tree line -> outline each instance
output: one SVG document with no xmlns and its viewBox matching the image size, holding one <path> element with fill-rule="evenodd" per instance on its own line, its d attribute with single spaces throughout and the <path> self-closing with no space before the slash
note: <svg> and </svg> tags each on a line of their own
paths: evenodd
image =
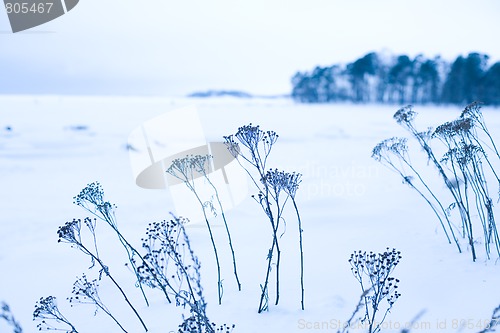
<svg viewBox="0 0 500 333">
<path fill-rule="evenodd" d="M 500 105 L 500 61 L 488 66 L 489 55 L 477 53 L 471 53 L 466 56 L 458 56 L 453 63 L 446 62 L 440 56 L 430 59 L 422 55 L 411 58 L 407 55 L 389 56 L 371 52 L 353 62 L 346 65 L 335 64 L 329 67 L 317 67 L 309 72 L 297 72 L 292 79 L 292 97 L 297 101 L 307 103 L 347 102 L 366 103 L 423 104 L 459 104 L 463 105 L 475 101 L 479 101 L 487 105 Z"/>
</svg>

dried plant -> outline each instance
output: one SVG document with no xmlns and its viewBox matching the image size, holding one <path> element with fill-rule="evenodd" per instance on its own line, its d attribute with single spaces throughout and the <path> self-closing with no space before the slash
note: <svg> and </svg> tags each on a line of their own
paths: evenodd
<svg viewBox="0 0 500 333">
<path fill-rule="evenodd" d="M 73 247 L 79 250 L 86 255 L 90 257 L 92 263 L 91 268 L 97 264 L 99 267 L 99 276 L 101 277 L 103 274 L 108 277 L 121 294 L 127 304 L 141 323 L 145 331 L 149 331 L 138 312 L 132 304 L 122 288 L 111 274 L 109 268 L 104 263 L 100 257 L 98 252 L 95 231 L 95 221 L 87 217 L 83 220 L 83 224 L 89 231 L 94 241 L 93 244 L 93 249 L 84 244 L 82 240 L 82 220 L 76 219 L 70 222 L 66 222 L 64 226 L 59 227 L 58 232 L 59 242 L 69 243 Z"/>
<path fill-rule="evenodd" d="M 338 330 L 337 333 L 347 333 L 349 332 L 349 328 L 359 321 L 359 320 L 363 318 L 364 317 L 359 318 L 357 317 L 360 312 L 364 309 L 365 309 L 366 304 L 365 303 L 365 298 L 371 290 L 372 289 L 367 289 L 362 293 L 356 306 L 354 310 L 349 318 L 342 327 L 342 330 Z"/>
<path fill-rule="evenodd" d="M 277 140 L 279 136 L 273 131 L 264 131 L 259 128 L 261 127 L 250 124 L 238 128 L 236 134 L 224 137 L 225 144 L 230 153 L 234 156 L 250 177 L 258 192 L 258 194 L 252 197 L 259 203 L 270 222 L 273 238 L 272 244 L 267 257 L 268 262 L 264 284 L 261 285 L 261 294 L 258 311 L 260 313 L 268 309 L 269 291 L 269 281 L 271 269 L 275 252 L 277 257 L 276 266 L 276 305 L 279 301 L 279 281 L 280 253 L 278 231 L 280 220 L 278 216 L 276 216 L 277 212 L 273 212 L 271 203 L 273 200 L 270 187 L 266 179 L 267 160 L 274 144 Z M 256 170 L 257 174 L 255 177 L 249 168 Z M 244 160 L 250 167 L 243 165 Z M 243 153 L 241 147 L 246 148 Z"/>
<path fill-rule="evenodd" d="M 407 138 L 393 138 L 384 140 L 375 146 L 372 152 L 372 158 L 373 158 L 401 176 L 403 182 L 416 191 L 426 202 L 431 208 L 439 220 L 445 234 L 449 243 L 451 243 L 450 233 L 460 253 L 461 247 L 455 235 L 451 221 L 449 219 L 449 215 L 440 200 L 413 165 L 408 154 Z M 404 168 L 405 165 L 409 167 L 411 175 Z M 443 220 L 445 218 L 447 226 L 444 224 Z M 423 185 L 423 190 L 418 187 Z M 396 161 L 391 158 L 395 157 Z M 414 181 L 416 176 L 417 182 Z M 402 164 L 397 162 L 404 162 Z"/>
<path fill-rule="evenodd" d="M 367 322 L 369 333 L 379 332 L 386 317 L 395 303 L 401 295 L 398 290 L 398 286 L 399 280 L 391 276 L 393 271 L 399 263 L 402 252 L 387 248 L 385 252 L 380 253 L 356 251 L 352 254 L 349 260 L 352 273 L 360 285 L 364 300 L 365 312 L 361 322 Z M 379 312 L 383 318 L 378 319 Z M 386 303 L 382 303 L 385 299 Z"/>
<path fill-rule="evenodd" d="M 78 333 L 74 325 L 62 314 L 58 308 L 56 298 L 52 296 L 43 297 L 38 300 L 35 305 L 35 309 L 33 313 L 33 320 L 38 320 L 42 321 L 36 325 L 39 331 L 45 330 L 50 331 L 62 331 L 68 333 Z M 49 323 L 54 320 L 58 324 L 64 324 L 68 328 L 59 328 Z"/>
<path fill-rule="evenodd" d="M 225 228 L 231 253 L 233 265 L 233 273 L 239 290 L 241 290 L 241 284 L 238 276 L 236 258 L 231 236 L 221 200 L 220 199 L 218 190 L 210 178 L 209 175 L 211 168 L 210 164 L 213 158 L 211 155 L 191 155 L 183 158 L 174 160 L 167 172 L 184 183 L 197 199 L 203 212 L 205 220 L 209 229 L 209 232 L 216 257 L 216 263 L 218 266 L 219 292 L 219 305 L 222 298 L 222 284 L 220 276 L 220 265 L 217 251 L 208 219 L 207 209 L 217 217 L 217 210 L 211 201 L 205 201 L 198 192 L 195 185 L 195 178 L 201 174 L 206 184 L 210 186 L 213 192 L 212 197 L 215 197 Z"/>
<path fill-rule="evenodd" d="M 304 292 L 305 294 L 304 285 L 304 262 L 303 247 L 302 224 L 298 207 L 295 199 L 297 191 L 302 180 L 301 179 L 302 175 L 299 173 L 292 172 L 294 173 L 286 173 L 284 180 L 283 189 L 288 195 L 291 199 L 297 216 L 299 235 L 300 264 L 300 271 L 301 293 L 301 307 L 303 311 L 305 309 L 304 300 Z"/>
<path fill-rule="evenodd" d="M 479 332 L 479 333 L 496 332 L 496 327 L 497 329 L 500 325 L 500 306 L 499 306 L 495 308 L 492 314 L 491 318 L 487 324 L 486 324 L 484 329 Z"/>
<path fill-rule="evenodd" d="M 488 139 L 492 146 L 492 149 L 500 160 L 500 154 L 492 137 L 488 129 L 481 110 L 481 102 L 473 102 L 466 106 L 462 112 L 460 116 L 461 119 L 471 119 L 474 123 L 476 128 L 478 128 L 487 135 Z"/>
<path fill-rule="evenodd" d="M 258 311 L 260 313 L 269 309 L 269 286 L 271 269 L 275 264 L 276 280 L 276 290 L 275 305 L 279 304 L 280 292 L 280 273 L 281 251 L 279 243 L 280 236 L 279 231 L 281 222 L 285 223 L 282 215 L 287 201 L 291 198 L 297 215 L 299 230 L 299 240 L 301 267 L 301 305 L 304 310 L 303 259 L 302 225 L 295 199 L 295 195 L 302 175 L 294 173 L 290 174 L 276 169 L 268 169 L 267 164 L 270 153 L 279 136 L 273 131 L 262 131 L 260 127 L 250 124 L 238 128 L 235 135 L 224 136 L 225 145 L 232 155 L 244 169 L 251 179 L 257 190 L 257 194 L 251 196 L 260 206 L 269 220 L 273 235 L 272 243 L 267 256 L 267 268 L 264 282 L 261 286 L 261 294 Z M 272 261 L 276 256 L 276 262 Z"/>
<path fill-rule="evenodd" d="M 0 319 L 3 319 L 8 325 L 12 327 L 13 331 L 13 333 L 22 333 L 22 329 L 20 325 L 16 320 L 10 309 L 9 305 L 8 304 L 4 302 L 0 302 Z"/>
<path fill-rule="evenodd" d="M 234 325 L 230 326 L 224 324 L 219 326 L 209 321 L 206 312 L 206 304 L 202 291 L 199 261 L 192 251 L 188 236 L 184 228 L 185 219 L 175 217 L 170 221 L 149 224 L 146 233 L 146 237 L 142 239 L 142 245 L 146 252 L 144 256 L 129 244 L 118 229 L 115 219 L 108 216 L 114 215 L 110 209 L 112 205 L 104 201 L 104 194 L 98 183 L 93 183 L 77 196 L 75 202 L 109 223 L 119 236 L 123 246 L 130 250 L 130 263 L 135 268 L 134 272 L 140 284 L 154 288 L 161 289 L 170 303 L 170 296 L 174 299 L 177 306 L 188 309 L 190 316 L 183 316 L 183 321 L 179 327 L 179 332 L 213 333 L 218 332 L 232 332 Z M 91 265 L 89 269 L 99 267 L 97 279 L 88 280 L 86 273 L 78 278 L 73 286 L 72 296 L 68 298 L 71 305 L 80 304 L 91 304 L 96 307 L 96 311 L 101 310 L 111 318 L 120 328 L 123 332 L 127 332 L 124 327 L 106 306 L 99 295 L 99 282 L 104 277 L 108 277 L 140 321 L 145 331 L 149 330 L 123 290 L 112 275 L 109 267 L 105 265 L 99 254 L 96 232 L 97 218 L 92 219 L 88 217 L 82 220 L 78 219 L 66 223 L 58 229 L 59 242 L 67 243 L 90 257 Z M 54 296 L 39 299 L 35 306 L 34 319 L 43 321 L 38 325 L 39 330 L 59 330 L 71 333 L 78 333 L 74 327 L 58 310 Z M 69 329 L 58 328 L 47 323 L 49 319 L 67 325 Z"/>
<path fill-rule="evenodd" d="M 127 333 L 127 332 L 118 320 L 114 316 L 104 304 L 99 296 L 97 279 L 93 279 L 93 280 L 89 282 L 85 274 L 84 274 L 76 280 L 73 286 L 72 293 L 74 296 L 68 298 L 69 302 L 73 305 L 74 304 L 88 304 L 95 305 L 96 309 L 94 315 L 96 315 L 99 309 L 109 316 L 120 328 L 123 332 Z"/>
<path fill-rule="evenodd" d="M 213 210 L 211 202 L 204 202 L 196 190 L 196 187 L 194 181 L 201 169 L 205 170 L 206 156 L 205 157 L 198 155 L 194 157 L 189 156 L 184 158 L 176 159 L 172 162 L 171 166 L 167 169 L 167 173 L 182 181 L 195 196 L 201 207 L 204 218 L 206 223 L 213 249 L 217 271 L 217 278 L 218 284 L 217 288 L 218 292 L 218 301 L 220 305 L 222 301 L 223 290 L 220 264 L 219 256 L 212 229 L 208 218 L 207 209 Z"/>
<path fill-rule="evenodd" d="M 202 174 L 205 180 L 211 187 L 214 192 L 220 211 L 220 214 L 222 217 L 226 232 L 231 253 L 233 265 L 233 270 L 235 278 L 239 291 L 241 291 L 241 284 L 238 276 L 237 269 L 236 258 L 231 236 L 228 224 L 225 215 L 222 203 L 220 199 L 218 190 L 211 180 L 209 176 L 207 171 L 210 170 L 209 164 L 213 159 L 213 155 L 208 155 L 202 156 L 198 155 L 194 157 L 194 164 L 196 171 Z"/>
<path fill-rule="evenodd" d="M 109 202 L 104 199 L 104 192 L 100 183 L 94 182 L 87 185 L 78 195 L 74 197 L 74 203 L 106 223 L 116 234 L 122 246 L 125 250 L 128 258 L 128 262 L 129 263 L 138 280 L 137 268 L 134 263 L 133 257 L 139 253 L 126 239 L 119 230 L 114 210 L 117 206 Z M 149 303 L 141 284 L 137 283 L 139 287 L 146 303 L 149 307 Z M 167 300 L 170 301 L 167 296 Z"/>
<path fill-rule="evenodd" d="M 466 238 L 474 262 L 477 258 L 477 234 L 475 225 L 476 215 L 480 223 L 484 238 L 485 255 L 490 258 L 493 244 L 500 258 L 500 237 L 496 223 L 493 207 L 493 199 L 488 186 L 489 175 L 494 177 L 500 189 L 500 181 L 492 161 L 488 157 L 486 150 L 494 151 L 496 155 L 500 157 L 493 139 L 488 130 L 478 103 L 472 103 L 465 108 L 458 119 L 444 123 L 434 130 L 430 129 L 424 132 L 419 132 L 414 125 L 416 114 L 410 105 L 399 110 L 394 114 L 394 119 L 407 130 L 416 140 L 426 153 L 429 161 L 434 165 L 453 199 L 450 204 L 443 206 L 440 199 L 434 193 L 416 170 L 408 157 L 406 144 L 395 144 L 393 139 L 385 140 L 374 148 L 372 156 L 400 174 L 406 183 L 419 192 L 436 213 L 449 240 L 449 232 L 461 253 L 460 244 L 455 236 L 450 218 L 453 208 L 458 210 L 461 222 L 461 237 Z M 418 189 L 411 175 L 408 175 L 390 159 L 389 155 L 394 156 L 412 170 L 413 176 L 417 176 L 420 184 L 424 186 L 426 193 Z M 431 146 L 431 140 L 440 143 L 446 151 L 443 157 L 438 159 Z M 492 147 L 488 146 L 479 133 L 485 134 Z M 447 229 L 442 219 L 446 219 Z M 437 203 L 439 210 L 433 206 Z"/>
<path fill-rule="evenodd" d="M 192 250 L 184 225 L 188 220 L 176 217 L 170 221 L 166 221 L 150 223 L 146 231 L 146 237 L 142 239 L 143 247 L 146 252 L 144 259 L 147 264 L 138 267 L 142 282 L 154 288 L 158 288 L 157 281 L 164 283 L 169 288 L 169 292 L 176 301 L 176 305 L 189 310 L 189 315 L 179 327 L 179 332 L 215 332 L 214 324 L 210 322 L 206 313 L 206 304 L 203 294 L 203 289 L 201 284 L 200 265 L 199 261 Z"/>
<path fill-rule="evenodd" d="M 411 133 L 426 153 L 429 161 L 433 162 L 439 174 L 442 178 L 447 188 L 450 192 L 454 200 L 454 206 L 458 208 L 461 218 L 463 227 L 471 224 L 470 215 L 467 208 L 462 199 L 460 194 L 455 185 L 460 181 L 455 176 L 454 180 L 451 180 L 440 161 L 435 155 L 429 143 L 430 138 L 435 136 L 434 133 L 431 137 L 420 135 L 420 134 L 415 127 L 413 122 L 417 114 L 414 110 L 413 112 L 411 105 L 397 111 L 393 118 Z M 476 258 L 474 244 L 473 240 L 469 239 L 469 244 L 471 248 L 473 259 L 474 261 Z"/>
</svg>

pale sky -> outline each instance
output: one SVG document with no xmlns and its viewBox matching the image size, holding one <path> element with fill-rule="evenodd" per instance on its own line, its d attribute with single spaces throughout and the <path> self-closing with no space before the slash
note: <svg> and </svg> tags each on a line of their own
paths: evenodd
<svg viewBox="0 0 500 333">
<path fill-rule="evenodd" d="M 80 0 L 79 4 L 67 14 L 51 22 L 24 32 L 12 34 L 5 11 L 0 11 L 0 93 L 102 94 L 179 95 L 211 89 L 228 89 L 241 90 L 256 94 L 278 94 L 289 93 L 291 89 L 290 79 L 297 70 L 309 70 L 319 65 L 350 62 L 369 52 L 387 50 L 412 56 L 421 53 L 429 57 L 440 55 L 450 61 L 474 51 L 491 55 L 490 63 L 500 60 L 500 0 L 265 0 L 242 1 L 238 0 Z"/>
</svg>

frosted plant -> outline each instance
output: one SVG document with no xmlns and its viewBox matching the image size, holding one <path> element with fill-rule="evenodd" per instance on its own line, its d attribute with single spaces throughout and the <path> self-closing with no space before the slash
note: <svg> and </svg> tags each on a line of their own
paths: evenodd
<svg viewBox="0 0 500 333">
<path fill-rule="evenodd" d="M 35 309 L 33 313 L 33 320 L 38 320 L 41 322 L 37 326 L 39 331 L 45 330 L 62 331 L 68 333 L 78 333 L 78 332 L 71 322 L 62 314 L 58 308 L 56 298 L 52 296 L 43 297 L 38 300 L 35 305 Z M 58 328 L 49 323 L 54 320 L 58 324 L 64 324 L 68 328 Z"/>
<path fill-rule="evenodd" d="M 495 219 L 493 207 L 493 200 L 488 187 L 489 176 L 495 177 L 500 192 L 500 179 L 492 162 L 488 157 L 487 150 L 493 151 L 500 158 L 495 143 L 489 132 L 480 109 L 479 103 L 471 103 L 464 109 L 459 118 L 445 123 L 439 126 L 434 130 L 430 129 L 419 133 L 414 124 L 416 113 L 410 105 L 395 112 L 394 119 L 412 135 L 426 153 L 429 161 L 434 165 L 452 197 L 453 201 L 445 210 L 440 200 L 433 192 L 414 167 L 408 157 L 406 144 L 402 145 L 391 143 L 391 139 L 385 140 L 374 148 L 372 156 L 400 174 L 403 178 L 405 183 L 416 189 L 434 210 L 450 240 L 441 215 L 445 218 L 450 232 L 460 252 L 460 246 L 455 236 L 450 218 L 453 209 L 458 210 L 461 222 L 461 237 L 466 238 L 474 262 L 477 258 L 477 235 L 473 232 L 479 228 L 474 227 L 474 222 L 477 218 L 481 224 L 484 237 L 485 255 L 490 258 L 493 245 L 500 258 L 500 237 Z M 407 174 L 389 158 L 390 154 L 396 157 L 412 170 L 431 198 L 417 188 L 412 176 Z M 446 152 L 439 160 L 431 147 L 431 140 L 442 144 Z M 439 204 L 440 214 L 433 206 L 433 202 Z M 487 136 L 486 141 L 479 134 Z M 485 141 L 490 143 L 491 147 Z"/>
<path fill-rule="evenodd" d="M 187 220 L 173 216 L 174 220 L 155 223 L 150 223 L 142 242 L 145 252 L 144 256 L 131 246 L 127 248 L 132 251 L 131 264 L 136 267 L 135 273 L 139 283 L 154 288 L 161 289 L 170 303 L 171 296 L 177 306 L 188 309 L 189 316 L 182 315 L 183 321 L 179 326 L 179 332 L 194 332 L 199 333 L 232 332 L 235 326 L 217 325 L 209 321 L 206 312 L 206 303 L 203 296 L 203 289 L 201 285 L 200 264 L 191 247 L 184 225 Z M 99 254 L 96 233 L 97 219 L 88 217 L 82 220 L 76 219 L 66 223 L 58 229 L 59 242 L 68 243 L 74 248 L 89 256 L 91 263 L 90 269 L 98 267 L 98 278 L 89 280 L 85 274 L 78 278 L 73 286 L 72 296 L 68 298 L 70 304 L 91 304 L 106 314 L 118 325 L 123 332 L 127 332 L 123 326 L 104 304 L 99 295 L 99 281 L 105 277 L 109 278 L 112 283 L 118 290 L 128 305 L 140 321 L 145 331 L 149 330 L 123 290 L 111 274 L 111 270 L 102 260 Z M 35 304 L 34 320 L 42 320 L 38 326 L 39 330 L 51 330 L 64 331 L 68 333 L 78 333 L 74 326 L 63 316 L 57 307 L 55 297 L 42 298 Z M 82 191 L 77 199 L 80 205 L 84 205 L 98 216 L 108 216 L 110 204 L 105 202 L 103 193 L 98 182 Z M 57 323 L 68 325 L 68 329 L 59 328 L 50 324 L 51 319 Z M 114 219 L 107 220 L 113 223 L 117 233 L 127 246 L 128 242 L 121 236 Z"/>
<path fill-rule="evenodd" d="M 468 119 L 472 120 L 476 128 L 478 128 L 487 135 L 488 139 L 492 146 L 492 149 L 500 160 L 500 154 L 492 137 L 488 129 L 481 110 L 481 103 L 477 102 L 473 102 L 465 107 L 460 116 L 461 119 Z"/>
<path fill-rule="evenodd" d="M 484 329 L 479 332 L 480 333 L 496 332 L 496 327 L 497 329 L 500 325 L 500 306 L 499 306 L 495 308 L 492 314 L 491 318 L 487 324 L 486 324 Z"/>
<path fill-rule="evenodd" d="M 85 218 L 83 224 L 89 231 L 94 241 L 93 242 L 92 248 L 84 244 L 82 240 L 82 223 L 81 219 L 74 219 L 70 222 L 67 222 L 57 230 L 59 239 L 58 242 L 68 243 L 86 255 L 90 257 L 92 265 L 91 268 L 97 264 L 99 267 L 99 275 L 100 279 L 103 274 L 110 279 L 113 284 L 121 294 L 127 304 L 141 323 L 145 331 L 148 331 L 147 327 L 139 314 L 121 287 L 111 274 L 109 268 L 104 263 L 100 257 L 98 252 L 95 231 L 95 220 L 93 221 L 89 218 Z"/>
<path fill-rule="evenodd" d="M 183 158 L 174 160 L 167 171 L 167 173 L 182 181 L 193 194 L 200 205 L 207 225 L 216 257 L 216 263 L 218 267 L 219 295 L 219 305 L 222 298 L 222 284 L 220 276 L 220 266 L 217 250 L 208 218 L 208 210 L 217 217 L 217 210 L 211 201 L 203 201 L 195 186 L 195 178 L 200 174 L 204 180 L 213 190 L 213 197 L 215 197 L 225 228 L 231 253 L 233 265 L 233 271 L 238 288 L 241 291 L 241 284 L 238 277 L 236 259 L 235 253 L 229 228 L 224 211 L 222 203 L 220 199 L 218 190 L 209 177 L 210 163 L 213 157 L 210 155 L 191 155 Z"/>
<path fill-rule="evenodd" d="M 304 262 L 303 249 L 302 224 L 298 208 L 295 197 L 300 184 L 302 175 L 299 173 L 292 172 L 294 173 L 286 173 L 284 179 L 283 189 L 288 195 L 291 199 L 297 216 L 298 227 L 299 231 L 299 239 L 300 261 L 300 269 L 301 291 L 301 307 L 303 311 L 305 307 L 304 302 L 304 295 L 305 291 L 304 288 Z"/>
<path fill-rule="evenodd" d="M 209 328 L 203 323 L 199 324 L 194 317 L 187 317 L 179 327 L 178 333 L 192 333 L 203 332 L 226 333 L 230 333 L 234 331 L 235 325 L 231 325 L 223 324 L 218 326 L 213 323 Z"/>
<path fill-rule="evenodd" d="M 69 302 L 73 304 L 88 304 L 95 305 L 96 309 L 94 315 L 96 315 L 99 309 L 109 316 L 119 327 L 123 332 L 128 333 L 124 328 L 105 305 L 100 298 L 98 290 L 98 284 L 96 279 L 89 282 L 85 274 L 84 274 L 74 282 L 72 293 L 74 296 L 68 298 Z"/>
<path fill-rule="evenodd" d="M 215 324 L 211 323 L 206 313 L 206 304 L 203 294 L 203 289 L 201 284 L 200 263 L 192 250 L 188 236 L 185 231 L 184 226 L 187 220 L 175 217 L 174 220 L 150 223 L 146 231 L 146 237 L 142 239 L 143 247 L 146 252 L 144 259 L 147 266 L 143 265 L 138 267 L 142 282 L 156 289 L 158 280 L 168 286 L 169 292 L 176 301 L 176 305 L 189 310 L 189 316 L 184 318 L 183 322 L 179 327 L 179 332 L 205 332 L 209 333 L 216 332 Z"/>
<path fill-rule="evenodd" d="M 371 290 L 370 288 L 364 291 L 361 295 L 357 304 L 354 310 L 348 320 L 342 325 L 342 329 L 337 331 L 337 333 L 348 333 L 350 328 L 356 323 L 360 321 L 363 317 L 361 318 L 357 318 L 358 314 L 365 309 L 366 304 L 365 303 L 365 298 Z"/>
<path fill-rule="evenodd" d="M 361 320 L 362 323 L 366 322 L 368 325 L 368 332 L 373 333 L 380 332 L 383 323 L 395 303 L 401 295 L 398 290 L 398 286 L 399 280 L 391 276 L 393 271 L 399 263 L 402 252 L 387 248 L 385 252 L 380 253 L 356 251 L 351 255 L 349 261 L 352 273 L 360 285 L 364 299 L 365 313 Z"/>
<path fill-rule="evenodd" d="M 13 333 L 22 333 L 22 329 L 20 325 L 16 320 L 12 313 L 8 304 L 4 302 L 0 302 L 0 319 L 3 319 L 8 325 L 12 327 L 13 331 Z"/>
<path fill-rule="evenodd" d="M 275 252 L 277 257 L 276 268 L 276 305 L 279 301 L 279 283 L 280 251 L 279 246 L 278 231 L 280 220 L 277 212 L 273 212 L 271 203 L 273 200 L 270 187 L 266 179 L 267 160 L 274 144 L 278 140 L 278 135 L 273 131 L 264 131 L 259 128 L 261 127 L 250 124 L 238 128 L 236 134 L 224 137 L 225 144 L 228 150 L 249 175 L 253 183 L 258 191 L 257 195 L 252 196 L 259 204 L 268 218 L 272 229 L 273 241 L 267 257 L 268 262 L 264 284 L 261 285 L 261 294 L 258 311 L 259 313 L 268 309 L 269 291 L 269 280 L 273 259 Z M 251 169 L 258 171 L 255 177 L 250 169 L 242 164 L 240 158 L 250 165 Z M 243 153 L 241 147 L 246 148 Z"/>
<path fill-rule="evenodd" d="M 402 108 L 395 113 L 393 117 L 396 121 L 399 124 L 409 131 L 426 153 L 429 161 L 431 161 L 437 169 L 439 174 L 442 178 L 447 188 L 453 197 L 454 201 L 453 206 L 458 208 L 462 222 L 462 226 L 470 224 L 470 214 L 469 214 L 466 206 L 461 198 L 460 194 L 457 190 L 455 184 L 460 181 L 456 178 L 451 180 L 442 164 L 435 155 L 429 143 L 430 140 L 432 136 L 427 135 L 431 130 L 425 131 L 426 135 L 422 135 L 422 132 L 418 132 L 414 124 L 414 120 L 417 114 L 410 105 L 406 107 Z M 476 259 L 475 251 L 472 242 L 472 252 L 473 260 Z"/>
<path fill-rule="evenodd" d="M 127 267 L 130 264 L 138 282 L 139 280 L 139 275 L 136 266 L 144 263 L 141 253 L 126 239 L 120 231 L 115 216 L 114 209 L 117 207 L 104 199 L 104 192 L 99 182 L 94 182 L 87 185 L 78 195 L 74 197 L 74 203 L 92 214 L 107 224 L 116 234 L 122 246 L 126 251 L 129 263 L 128 262 Z M 170 304 L 171 302 L 167 290 L 162 283 L 158 283 L 165 297 Z M 149 304 L 141 284 L 137 283 L 148 306 Z"/>
<path fill-rule="evenodd" d="M 74 197 L 74 203 L 89 212 L 93 215 L 106 223 L 116 234 L 127 255 L 130 265 L 138 280 L 137 268 L 133 260 L 133 256 L 139 254 L 139 253 L 125 238 L 119 230 L 114 210 L 117 206 L 109 202 L 104 199 L 104 192 L 100 183 L 98 182 L 94 182 L 87 185 L 78 195 Z M 146 303 L 149 307 L 149 303 L 141 284 L 138 285 Z M 167 300 L 170 301 L 167 296 Z"/>
<path fill-rule="evenodd" d="M 445 234 L 449 243 L 451 244 L 450 233 L 460 253 L 462 251 L 454 232 L 453 227 L 449 218 L 448 213 L 439 199 L 412 164 L 408 152 L 407 139 L 394 137 L 389 139 L 384 140 L 375 146 L 372 152 L 372 158 L 373 158 L 401 176 L 403 182 L 416 191 L 426 202 L 431 208 L 439 220 Z M 403 166 L 405 165 L 409 168 L 412 175 L 408 175 Z M 443 219 L 447 221 L 448 230 L 444 223 Z M 423 185 L 423 190 L 418 187 Z M 417 181 L 413 181 L 416 176 Z M 395 162 L 392 157 L 396 158 Z"/>
<path fill-rule="evenodd" d="M 203 156 L 197 155 L 192 157 L 195 170 L 199 173 L 203 175 L 204 179 L 211 187 L 214 192 L 216 200 L 218 204 L 225 228 L 231 253 L 233 265 L 233 270 L 236 282 L 239 290 L 241 291 L 241 284 L 238 277 L 236 259 L 231 236 L 228 224 L 225 215 L 222 203 L 219 196 L 219 193 L 216 187 L 210 179 L 206 170 L 210 170 L 209 164 L 213 157 L 214 156 L 208 155 Z M 215 207 L 213 211 L 216 211 Z"/>
<path fill-rule="evenodd" d="M 468 217 L 462 225 L 463 235 L 467 236 L 473 255 L 473 259 L 475 259 L 475 238 L 473 233 L 472 214 L 471 210 L 475 206 L 483 229 L 485 250 L 487 257 L 490 258 L 490 244 L 495 244 L 499 257 L 500 255 L 500 240 L 498 233 L 494 216 L 493 205 L 493 201 L 489 193 L 487 182 L 487 177 L 483 165 L 483 161 L 487 162 L 498 182 L 498 178 L 477 135 L 473 118 L 463 117 L 437 127 L 433 135 L 446 145 L 448 150 L 444 155 L 442 160 L 452 172 L 456 179 L 460 179 L 460 185 L 456 189 L 459 199 L 463 201 Z"/>
<path fill-rule="evenodd" d="M 265 280 L 261 286 L 261 294 L 258 311 L 260 313 L 269 309 L 269 286 L 271 269 L 275 264 L 276 284 L 275 306 L 279 303 L 280 293 L 280 272 L 281 252 L 279 243 L 280 235 L 280 223 L 285 223 L 282 215 L 287 202 L 291 197 L 297 216 L 299 228 L 299 239 L 301 267 L 301 305 L 304 310 L 303 256 L 302 235 L 302 227 L 300 215 L 294 198 L 300 182 L 301 175 L 294 173 L 290 174 L 276 169 L 267 169 L 268 159 L 274 145 L 280 136 L 273 131 L 263 131 L 260 127 L 250 124 L 238 128 L 236 134 L 223 137 L 228 150 L 249 175 L 258 193 L 251 196 L 260 206 L 269 220 L 273 236 L 272 243 L 267 256 L 267 266 Z M 276 262 L 272 261 L 276 255 Z"/>
<path fill-rule="evenodd" d="M 150 223 L 146 230 L 146 236 L 142 240 L 143 248 L 146 252 L 144 259 L 148 266 L 139 266 L 141 282 L 157 288 L 156 281 L 160 281 L 169 287 L 169 292 L 175 300 L 177 306 L 188 307 L 196 316 L 197 321 L 209 324 L 205 311 L 206 307 L 206 303 L 203 296 L 203 289 L 201 285 L 200 264 L 197 258 L 191 248 L 188 236 L 185 232 L 184 225 L 187 220 L 177 218 L 173 220 Z M 155 267 L 154 271 L 146 267 Z M 156 274 L 157 278 L 152 277 Z"/>
<path fill-rule="evenodd" d="M 196 190 L 196 187 L 194 182 L 197 173 L 200 173 L 199 169 L 204 169 L 208 158 L 198 155 L 196 156 L 189 156 L 174 160 L 166 172 L 183 182 L 195 196 L 201 208 L 207 227 L 212 245 L 216 263 L 218 284 L 217 288 L 218 292 L 218 301 L 220 305 L 222 301 L 223 290 L 220 264 L 219 256 L 212 229 L 208 218 L 207 209 L 213 212 L 213 206 L 211 202 L 204 202 Z"/>
</svg>

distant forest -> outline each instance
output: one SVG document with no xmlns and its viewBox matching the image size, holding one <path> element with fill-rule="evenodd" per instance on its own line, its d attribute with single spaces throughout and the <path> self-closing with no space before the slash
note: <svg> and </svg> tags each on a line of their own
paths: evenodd
<svg viewBox="0 0 500 333">
<path fill-rule="evenodd" d="M 420 54 L 413 59 L 406 55 L 388 56 L 372 52 L 346 65 L 333 65 L 329 67 L 316 67 L 310 72 L 297 72 L 292 79 L 293 88 L 292 97 L 297 101 L 307 103 L 351 102 L 360 103 L 426 104 L 467 104 L 473 101 L 479 101 L 487 105 L 500 105 L 500 61 L 488 66 L 489 55 L 477 53 L 470 53 L 467 57 L 459 56 L 452 64 L 439 57 L 429 59 Z"/>
</svg>

